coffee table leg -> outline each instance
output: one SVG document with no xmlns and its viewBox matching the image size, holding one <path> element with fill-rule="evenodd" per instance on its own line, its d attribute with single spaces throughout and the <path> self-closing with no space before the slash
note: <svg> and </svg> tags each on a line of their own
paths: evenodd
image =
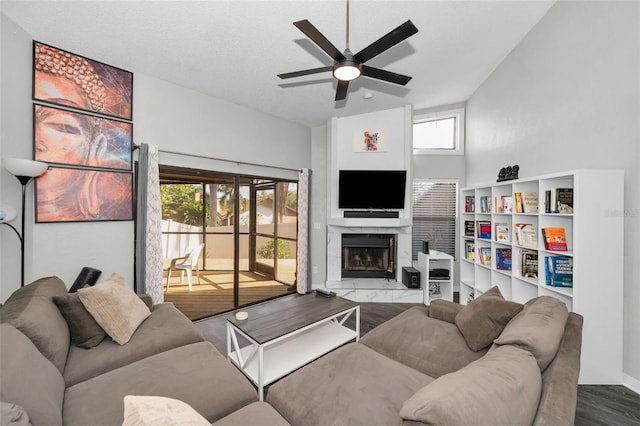
<svg viewBox="0 0 640 426">
<path fill-rule="evenodd" d="M 258 372 L 258 385 L 259 401 L 264 401 L 264 356 L 263 347 L 261 344 L 258 349 L 259 353 L 258 352 L 259 357 Z"/>
</svg>

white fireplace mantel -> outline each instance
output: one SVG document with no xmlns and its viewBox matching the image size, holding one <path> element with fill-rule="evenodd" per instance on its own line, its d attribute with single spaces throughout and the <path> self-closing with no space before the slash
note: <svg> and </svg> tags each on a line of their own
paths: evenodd
<svg viewBox="0 0 640 426">
<path fill-rule="evenodd" d="M 362 228 L 399 228 L 410 227 L 412 224 L 412 220 L 408 218 L 351 218 L 336 217 L 327 219 L 327 225 L 331 227 Z"/>
</svg>

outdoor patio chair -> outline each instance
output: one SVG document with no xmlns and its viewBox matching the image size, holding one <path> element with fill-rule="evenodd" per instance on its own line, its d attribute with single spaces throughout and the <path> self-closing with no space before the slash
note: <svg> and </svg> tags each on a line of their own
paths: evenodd
<svg viewBox="0 0 640 426">
<path fill-rule="evenodd" d="M 192 291 L 192 275 L 193 269 L 195 269 L 198 277 L 198 284 L 200 284 L 200 279 L 198 261 L 202 250 L 205 244 L 201 244 L 193 249 L 185 256 L 171 259 L 171 261 L 167 275 L 166 291 L 168 291 L 172 270 L 181 270 L 181 275 L 180 284 L 183 284 L 184 274 L 186 271 L 187 275 L 189 291 Z"/>
</svg>

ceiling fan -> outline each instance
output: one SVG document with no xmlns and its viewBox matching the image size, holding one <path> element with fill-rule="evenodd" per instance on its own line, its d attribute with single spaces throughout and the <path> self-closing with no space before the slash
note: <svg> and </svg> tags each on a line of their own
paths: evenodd
<svg viewBox="0 0 640 426">
<path fill-rule="evenodd" d="M 320 31 L 307 20 L 296 21 L 292 23 L 334 60 L 334 65 L 286 73 L 277 75 L 282 79 L 286 79 L 324 72 L 332 71 L 334 78 L 338 79 L 335 101 L 340 101 L 346 98 L 349 82 L 356 79 L 361 75 L 405 86 L 410 81 L 412 77 L 365 65 L 364 63 L 415 34 L 419 31 L 410 20 L 408 20 L 354 55 L 349 48 L 349 0 L 347 0 L 346 27 L 346 49 L 341 53 Z"/>
</svg>

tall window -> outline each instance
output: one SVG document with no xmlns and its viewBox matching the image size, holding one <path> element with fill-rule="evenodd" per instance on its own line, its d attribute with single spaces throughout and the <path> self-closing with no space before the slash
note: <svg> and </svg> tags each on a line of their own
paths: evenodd
<svg viewBox="0 0 640 426">
<path fill-rule="evenodd" d="M 417 253 L 422 251 L 422 241 L 429 241 L 429 249 L 441 251 L 456 257 L 456 235 L 458 183 L 454 181 L 437 181 L 425 179 L 413 179 L 413 204 L 412 253 L 413 259 L 417 260 Z"/>
<path fill-rule="evenodd" d="M 463 108 L 414 115 L 413 134 L 413 149 L 414 155 L 464 155 L 464 108 Z"/>
</svg>

